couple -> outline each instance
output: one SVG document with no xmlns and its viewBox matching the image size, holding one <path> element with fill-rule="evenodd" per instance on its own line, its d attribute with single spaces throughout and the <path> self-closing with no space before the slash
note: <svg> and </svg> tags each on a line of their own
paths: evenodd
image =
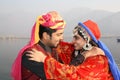
<svg viewBox="0 0 120 80">
<path fill-rule="evenodd" d="M 73 30 L 73 34 L 74 34 L 72 43 L 63 42 L 63 33 L 65 25 L 65 22 L 57 12 L 53 11 L 51 11 L 44 15 L 39 16 L 36 22 L 33 27 L 31 37 L 29 44 L 24 47 L 19 53 L 12 67 L 12 75 L 14 80 L 44 80 L 48 79 L 63 80 L 120 80 L 120 73 L 118 68 L 110 52 L 104 44 L 99 40 L 100 36 L 100 32 L 98 28 L 97 24 L 92 21 L 89 20 L 83 23 L 78 23 L 77 27 Z"/>
</svg>

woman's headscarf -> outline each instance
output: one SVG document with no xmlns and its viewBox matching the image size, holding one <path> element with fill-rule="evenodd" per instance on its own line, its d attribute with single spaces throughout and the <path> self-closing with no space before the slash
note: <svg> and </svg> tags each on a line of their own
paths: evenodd
<svg viewBox="0 0 120 80">
<path fill-rule="evenodd" d="M 94 22 L 90 20 L 87 21 L 83 23 L 80 22 L 78 25 L 84 28 L 88 33 L 91 37 L 99 46 L 104 52 L 106 56 L 108 59 L 109 64 L 110 68 L 110 69 L 115 80 L 120 80 L 120 71 L 116 63 L 115 62 L 115 61 L 111 53 L 107 47 L 103 42 L 99 40 L 101 35 L 100 31 L 97 24 Z"/>
<path fill-rule="evenodd" d="M 22 48 L 18 54 L 18 55 L 14 62 L 12 66 L 11 75 L 12 76 L 14 80 L 21 80 L 22 79 L 21 76 L 21 63 L 23 52 L 28 48 L 35 44 L 40 40 L 39 35 L 39 25 L 43 25 L 45 27 L 49 27 L 51 29 L 56 29 L 56 30 L 60 29 L 64 29 L 65 25 L 65 22 L 59 14 L 55 11 L 50 11 L 52 12 L 49 12 L 46 14 L 39 16 L 36 21 L 32 29 L 30 42 L 24 47 Z"/>
</svg>

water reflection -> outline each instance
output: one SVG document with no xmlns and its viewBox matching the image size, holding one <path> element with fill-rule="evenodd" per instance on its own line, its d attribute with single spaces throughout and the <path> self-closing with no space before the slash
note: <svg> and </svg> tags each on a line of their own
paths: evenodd
<svg viewBox="0 0 120 80">
<path fill-rule="evenodd" d="M 14 39 L 8 40 L 4 39 L 0 39 L 0 59 L 1 63 L 0 64 L 1 64 L 0 71 L 0 76 L 1 80 L 11 80 L 10 76 L 10 72 L 11 66 L 19 51 L 23 46 L 27 44 L 29 39 Z M 112 53 L 112 54 L 114 57 L 116 61 L 116 62 L 119 66 L 120 69 L 120 54 L 119 56 L 120 48 L 119 50 L 120 46 L 120 43 L 117 43 L 116 38 L 112 37 L 114 38 L 103 38 L 101 39 L 108 47 Z M 70 41 L 71 39 L 72 38 L 67 38 L 64 40 Z"/>
</svg>

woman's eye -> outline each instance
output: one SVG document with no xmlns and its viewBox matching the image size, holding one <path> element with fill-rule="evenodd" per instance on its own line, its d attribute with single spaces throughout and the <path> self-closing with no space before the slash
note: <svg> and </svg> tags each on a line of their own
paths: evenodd
<svg viewBox="0 0 120 80">
<path fill-rule="evenodd" d="M 80 39 L 76 36 L 74 36 L 74 38 L 75 40 Z"/>
</svg>

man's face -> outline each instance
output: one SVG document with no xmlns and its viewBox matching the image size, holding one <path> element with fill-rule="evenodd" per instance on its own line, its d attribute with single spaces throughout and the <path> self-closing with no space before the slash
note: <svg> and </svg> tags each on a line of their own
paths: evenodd
<svg viewBox="0 0 120 80">
<path fill-rule="evenodd" d="M 51 47 L 57 47 L 57 46 L 62 39 L 63 41 L 63 35 L 64 29 L 60 29 L 60 30 L 55 31 L 57 32 L 52 33 L 52 35 L 49 39 L 48 41 L 48 45 Z"/>
<path fill-rule="evenodd" d="M 86 42 L 80 35 L 77 34 L 73 36 L 73 41 L 75 50 L 81 50 L 84 45 Z"/>
</svg>

